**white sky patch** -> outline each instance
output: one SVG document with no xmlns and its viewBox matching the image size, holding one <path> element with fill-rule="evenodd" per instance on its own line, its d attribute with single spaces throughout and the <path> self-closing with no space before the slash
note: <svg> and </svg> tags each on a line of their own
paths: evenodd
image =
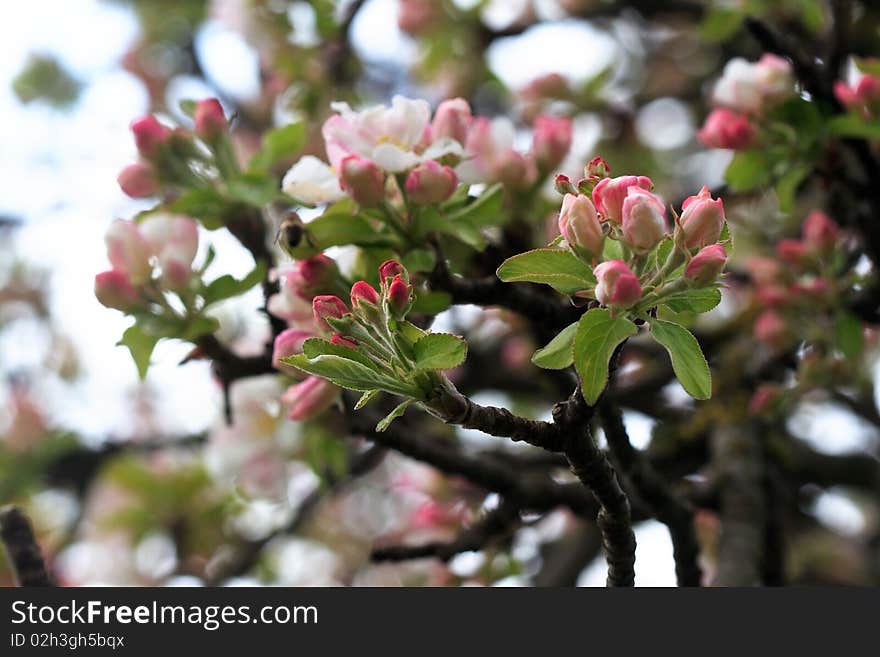
<svg viewBox="0 0 880 657">
<path fill-rule="evenodd" d="M 676 587 L 675 568 L 672 545 L 667 528 L 659 522 L 652 520 L 640 524 L 635 529 L 637 548 L 635 566 L 635 586 L 640 587 Z M 592 587 L 602 587 L 606 586 L 607 567 L 604 557 L 600 556 L 582 572 L 578 579 L 577 586 Z"/>
<path fill-rule="evenodd" d="M 487 52 L 488 63 L 493 72 L 509 87 L 515 89 L 521 88 L 537 77 L 553 72 L 561 73 L 576 82 L 583 82 L 593 77 L 611 64 L 616 48 L 614 41 L 607 35 L 585 22 L 567 22 L 563 23 L 546 23 L 534 26 L 518 36 L 499 39 L 492 44 Z"/>
<path fill-rule="evenodd" d="M 217 85 L 221 92 L 234 98 L 243 100 L 255 98 L 260 92 L 259 73 L 259 61 L 256 52 L 247 43 L 242 35 L 229 29 L 216 21 L 206 21 L 196 35 L 196 47 L 206 74 L 213 84 Z"/>
<path fill-rule="evenodd" d="M 409 62 L 415 57 L 417 50 L 415 43 L 397 28 L 397 0 L 369 0 L 358 13 L 351 27 L 352 43 L 355 51 L 359 57 L 366 61 L 388 61 Z"/>
<path fill-rule="evenodd" d="M 863 532 L 866 526 L 866 521 L 864 513 L 854 501 L 844 493 L 832 488 L 819 496 L 815 501 L 812 511 L 821 522 L 836 532 L 849 536 L 855 536 Z"/>
</svg>

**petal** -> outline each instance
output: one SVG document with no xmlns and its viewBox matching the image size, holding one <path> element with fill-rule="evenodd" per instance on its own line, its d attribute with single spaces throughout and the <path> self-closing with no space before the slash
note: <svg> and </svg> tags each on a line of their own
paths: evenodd
<svg viewBox="0 0 880 657">
<path fill-rule="evenodd" d="M 416 154 L 402 149 L 395 145 L 388 143 L 384 143 L 376 147 L 373 151 L 371 159 L 381 168 L 392 173 L 397 173 L 405 171 L 415 166 L 419 163 L 420 159 Z"/>
<path fill-rule="evenodd" d="M 324 162 L 313 156 L 305 156 L 296 163 L 285 175 L 282 182 L 282 190 L 287 194 L 305 203 L 314 204 L 334 202 L 345 196 L 332 169 Z"/>
</svg>

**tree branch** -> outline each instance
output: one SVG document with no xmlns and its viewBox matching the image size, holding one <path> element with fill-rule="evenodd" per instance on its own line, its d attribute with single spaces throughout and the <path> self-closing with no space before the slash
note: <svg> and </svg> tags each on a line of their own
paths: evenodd
<svg viewBox="0 0 880 657">
<path fill-rule="evenodd" d="M 48 587 L 54 585 L 43 558 L 30 523 L 25 514 L 19 507 L 13 506 L 0 507 L 0 538 L 6 550 L 17 585 L 24 587 Z"/>
<path fill-rule="evenodd" d="M 599 412 L 608 446 L 623 475 L 630 481 L 636 494 L 654 516 L 668 527 L 673 546 L 677 581 L 680 586 L 700 586 L 702 573 L 698 563 L 699 549 L 693 525 L 693 512 L 685 502 L 677 497 L 645 458 L 631 445 L 619 408 L 606 401 L 599 406 Z"/>
</svg>

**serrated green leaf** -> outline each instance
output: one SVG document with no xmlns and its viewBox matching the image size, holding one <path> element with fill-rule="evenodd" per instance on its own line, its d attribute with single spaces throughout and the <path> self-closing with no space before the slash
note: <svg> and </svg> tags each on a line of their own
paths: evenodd
<svg viewBox="0 0 880 657">
<path fill-rule="evenodd" d="M 230 275 L 226 274 L 219 277 L 207 285 L 202 293 L 205 306 L 242 294 L 261 282 L 266 276 L 266 264 L 260 261 L 253 270 L 242 279 L 237 279 Z"/>
<path fill-rule="evenodd" d="M 527 282 L 544 283 L 565 294 L 570 294 L 595 285 L 595 278 L 590 267 L 570 252 L 563 249 L 541 248 L 508 258 L 497 270 L 497 276 L 504 282 Z"/>
<path fill-rule="evenodd" d="M 375 428 L 377 432 L 384 432 L 394 420 L 402 416 L 405 412 L 409 405 L 413 403 L 413 400 L 409 399 L 403 402 L 396 407 L 384 418 L 378 422 Z"/>
<path fill-rule="evenodd" d="M 638 329 L 634 323 L 623 316 L 613 317 L 609 309 L 594 308 L 582 316 L 578 324 L 574 345 L 574 363 L 581 381 L 582 394 L 589 405 L 595 404 L 607 384 L 609 363 L 616 348 L 629 337 L 637 333 Z"/>
<path fill-rule="evenodd" d="M 370 368 L 376 368 L 377 364 L 364 354 L 361 350 L 341 344 L 334 344 L 322 338 L 309 338 L 302 345 L 303 353 L 307 358 L 312 359 L 324 355 L 334 355 L 358 362 Z"/>
<path fill-rule="evenodd" d="M 414 344 L 428 334 L 428 333 L 410 322 L 405 320 L 397 322 L 397 329 L 410 345 Z"/>
<path fill-rule="evenodd" d="M 651 333 L 655 340 L 665 348 L 670 355 L 674 372 L 682 386 L 692 397 L 701 400 L 710 399 L 712 391 L 711 373 L 696 338 L 685 328 L 675 323 L 656 319 L 652 319 L 651 324 Z"/>
<path fill-rule="evenodd" d="M 429 333 L 416 342 L 413 346 L 413 350 L 415 361 L 415 367 L 420 370 L 444 370 L 454 368 L 464 362 L 467 352 L 467 344 L 464 339 L 451 334 L 441 333 Z"/>
<path fill-rule="evenodd" d="M 844 311 L 839 313 L 835 318 L 834 326 L 835 338 L 836 343 L 841 352 L 846 356 L 850 358 L 856 357 L 863 351 L 864 345 L 864 339 L 863 324 L 857 317 L 850 313 Z"/>
<path fill-rule="evenodd" d="M 259 173 L 268 173 L 277 165 L 295 156 L 302 148 L 306 139 L 306 125 L 302 122 L 297 122 L 270 131 L 264 136 L 261 148 L 252 158 L 248 167 L 249 171 Z"/>
<path fill-rule="evenodd" d="M 342 387 L 353 390 L 363 392 L 374 390 L 379 390 L 410 397 L 420 397 L 422 393 L 416 386 L 395 379 L 357 361 L 335 355 L 323 355 L 310 359 L 304 354 L 300 354 L 282 359 L 283 362 L 311 374 L 325 378 Z"/>
<path fill-rule="evenodd" d="M 137 368 L 138 374 L 141 380 L 145 379 L 150 363 L 152 351 L 160 338 L 144 331 L 140 325 L 136 323 L 126 330 L 117 345 L 127 347 Z"/>
<path fill-rule="evenodd" d="M 668 306 L 673 311 L 678 313 L 685 312 L 704 313 L 709 311 L 716 307 L 721 301 L 721 293 L 719 289 L 715 288 L 703 288 L 699 289 L 684 290 L 676 293 L 664 299 L 660 304 Z"/>
<path fill-rule="evenodd" d="M 545 346 L 534 353 L 531 360 L 535 365 L 544 369 L 556 370 L 568 368 L 573 362 L 574 358 L 573 346 L 578 327 L 578 322 L 574 322 L 564 329 Z"/>
</svg>

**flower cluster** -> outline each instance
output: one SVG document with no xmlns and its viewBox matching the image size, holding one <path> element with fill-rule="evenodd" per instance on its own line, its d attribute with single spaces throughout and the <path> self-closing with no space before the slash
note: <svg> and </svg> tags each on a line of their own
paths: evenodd
<svg viewBox="0 0 880 657">
<path fill-rule="evenodd" d="M 155 116 L 149 115 L 134 120 L 130 126 L 139 155 L 138 161 L 125 167 L 118 175 L 117 182 L 124 193 L 133 198 L 145 198 L 157 195 L 164 184 L 182 187 L 197 185 L 201 182 L 202 170 L 208 162 L 205 152 L 195 142 L 196 137 L 209 147 L 215 156 L 214 164 L 223 172 L 233 166 L 234 158 L 226 138 L 228 123 L 221 105 L 216 99 L 210 98 L 195 103 L 192 110 L 194 128 L 192 132 L 179 127 L 171 128 L 159 122 Z"/>
<path fill-rule="evenodd" d="M 792 341 L 804 332 L 797 329 L 804 311 L 815 318 L 822 314 L 819 309 L 828 309 L 833 300 L 832 282 L 833 278 L 826 275 L 833 253 L 838 245 L 840 234 L 838 225 L 824 213 L 818 210 L 809 214 L 804 221 L 801 239 L 784 239 L 777 244 L 776 257 L 753 257 L 747 264 L 755 286 L 755 298 L 761 310 L 754 323 L 753 333 L 756 340 L 773 348 L 780 349 L 791 345 Z"/>
<path fill-rule="evenodd" d="M 672 291 L 714 286 L 726 262 L 728 254 L 719 242 L 725 222 L 723 201 L 712 198 L 707 187 L 684 201 L 681 214 L 675 216 L 672 232 L 662 198 L 653 193 L 653 182 L 645 176 L 606 177 L 609 170 L 605 162 L 597 158 L 587 167 L 586 178 L 575 187 L 563 177 L 557 178 L 557 187 L 565 193 L 558 219 L 559 231 L 569 249 L 592 267 L 596 282 L 595 287 L 578 292 L 577 296 L 595 298 L 600 304 L 619 310 L 631 309 L 643 300 L 654 304 Z M 665 240 L 670 247 L 663 261 L 648 257 Z M 681 282 L 671 285 L 669 280 L 677 271 Z M 606 245 L 607 241 L 617 242 L 615 246 Z M 610 252 L 621 257 L 609 257 Z"/>
<path fill-rule="evenodd" d="M 98 299 L 105 306 L 128 312 L 147 306 L 152 301 L 156 301 L 163 290 L 185 293 L 193 277 L 192 264 L 198 249 L 199 234 L 196 222 L 188 217 L 160 213 L 149 216 L 139 224 L 132 221 L 118 220 L 113 222 L 105 235 L 108 257 L 113 268 L 98 274 L 95 279 L 95 292 Z"/>
<path fill-rule="evenodd" d="M 765 54 L 759 61 L 751 63 L 741 58 L 735 58 L 729 61 L 714 88 L 710 99 L 715 108 L 708 116 L 697 136 L 706 147 L 745 150 L 754 144 L 763 117 L 770 110 L 785 100 L 794 96 L 795 90 L 794 78 L 790 62 L 773 54 Z"/>
<path fill-rule="evenodd" d="M 509 120 L 473 117 L 468 102 L 460 98 L 443 101 L 432 116 L 428 102 L 395 96 L 390 106 L 375 106 L 356 112 L 344 103 L 333 103 L 335 113 L 322 126 L 327 162 L 310 155 L 301 158 L 284 176 L 281 188 L 290 196 L 309 204 L 331 203 L 348 196 L 365 208 L 375 207 L 398 194 L 405 194 L 408 201 L 418 205 L 440 204 L 452 195 L 459 182 L 504 182 L 516 187 L 534 183 L 541 174 L 546 175 L 562 161 L 571 146 L 572 128 L 568 119 L 540 115 L 535 122 L 531 153 L 523 154 L 514 149 L 515 128 Z"/>
</svg>

